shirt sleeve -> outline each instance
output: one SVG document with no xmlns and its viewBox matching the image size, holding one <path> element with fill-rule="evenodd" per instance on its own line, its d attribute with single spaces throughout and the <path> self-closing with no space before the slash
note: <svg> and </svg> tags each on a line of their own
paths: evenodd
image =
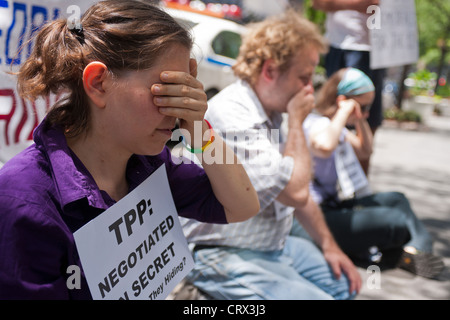
<svg viewBox="0 0 450 320">
<path fill-rule="evenodd" d="M 332 124 L 330 119 L 324 116 L 320 116 L 315 114 L 309 114 L 305 120 L 303 126 L 304 131 L 306 138 L 309 144 L 309 137 L 311 133 L 311 132 L 315 132 L 323 130 Z M 339 137 L 339 142 L 341 143 L 345 141 L 345 138 L 349 131 L 346 127 L 344 127 Z"/>
<path fill-rule="evenodd" d="M 236 154 L 246 171 L 259 197 L 261 212 L 274 203 L 274 201 L 289 182 L 294 168 L 294 162 L 292 157 L 283 157 L 282 152 L 282 133 L 279 126 L 278 121 L 271 122 L 265 113 L 255 93 L 248 87 L 239 85 L 230 87 L 214 97 L 209 106 L 206 116 L 210 121 L 216 132 L 220 134 L 226 143 Z"/>
<path fill-rule="evenodd" d="M 328 126 L 329 126 L 331 122 L 329 118 L 322 116 L 314 114 L 309 114 L 305 120 L 303 124 L 303 127 L 306 138 L 309 142 L 309 137 L 312 131 L 320 131 L 324 129 Z"/>
<path fill-rule="evenodd" d="M 281 152 L 280 138 L 273 135 L 280 134 L 279 130 L 257 129 L 248 129 L 246 130 L 228 130 L 223 137 L 229 147 L 235 151 L 237 156 L 243 165 L 259 197 L 261 211 L 273 203 L 274 201 L 289 182 L 294 168 L 294 162 L 292 157 L 284 157 Z"/>
</svg>

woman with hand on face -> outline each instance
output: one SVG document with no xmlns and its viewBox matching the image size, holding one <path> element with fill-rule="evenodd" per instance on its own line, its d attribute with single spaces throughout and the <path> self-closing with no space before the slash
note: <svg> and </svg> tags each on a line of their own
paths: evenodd
<svg viewBox="0 0 450 320">
<path fill-rule="evenodd" d="M 332 75 L 319 92 L 315 112 L 308 115 L 304 123 L 305 132 L 313 158 L 314 174 L 310 189 L 314 198 L 321 206 L 329 227 L 341 248 L 351 257 L 359 259 L 370 255 L 369 250 L 376 248 L 380 251 L 376 256 L 392 250 L 402 251 L 398 266 L 422 276 L 431 278 L 437 276 L 443 268 L 442 259 L 431 254 L 432 250 L 432 240 L 424 226 L 417 218 L 405 196 L 398 192 L 390 192 L 372 193 L 365 175 L 360 165 L 360 161 L 368 158 L 372 154 L 373 137 L 366 119 L 374 96 L 374 87 L 370 79 L 360 70 L 352 68 L 344 68 Z M 353 127 L 355 131 L 349 129 L 345 126 Z"/>
<path fill-rule="evenodd" d="M 179 215 L 209 223 L 225 223 L 246 220 L 259 211 L 258 198 L 243 167 L 236 161 L 226 165 L 202 163 L 203 169 L 192 163 L 174 163 L 165 142 L 170 139 L 178 117 L 190 151 L 199 154 L 207 148 L 213 148 L 219 154 L 233 154 L 213 131 L 204 117 L 207 107 L 206 96 L 201 83 L 196 79 L 196 62 L 190 58 L 192 40 L 189 34 L 170 16 L 157 7 L 141 1 L 123 1 L 109 0 L 96 3 L 83 16 L 78 26 L 70 28 L 66 20 L 60 19 L 48 23 L 38 32 L 33 51 L 18 73 L 18 88 L 21 95 L 32 100 L 50 93 L 64 93 L 64 98 L 54 105 L 34 133 L 34 144 L 6 163 L 0 172 L 0 299 L 91 299 L 86 281 L 83 275 L 80 290 L 67 290 L 65 272 L 70 264 L 81 266 L 73 236 L 74 232 L 120 200 L 164 164 L 172 194 Z"/>
</svg>

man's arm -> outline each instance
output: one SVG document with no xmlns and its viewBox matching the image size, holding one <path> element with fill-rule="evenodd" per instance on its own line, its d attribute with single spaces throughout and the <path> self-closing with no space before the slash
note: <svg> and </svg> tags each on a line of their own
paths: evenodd
<svg viewBox="0 0 450 320">
<path fill-rule="evenodd" d="M 313 8 L 317 10 L 321 10 L 327 12 L 332 12 L 342 10 L 353 10 L 361 12 L 366 13 L 367 9 L 370 5 L 378 5 L 380 0 L 313 0 Z"/>
<path fill-rule="evenodd" d="M 306 140 L 304 134 L 302 125 L 304 120 L 314 106 L 314 97 L 311 88 L 307 87 L 300 91 L 291 101 L 288 107 L 288 133 L 283 156 L 288 156 L 294 158 L 294 169 L 290 181 L 276 199 L 287 206 L 297 207 L 305 205 L 309 196 L 309 182 L 311 178 L 311 159 Z"/>
</svg>

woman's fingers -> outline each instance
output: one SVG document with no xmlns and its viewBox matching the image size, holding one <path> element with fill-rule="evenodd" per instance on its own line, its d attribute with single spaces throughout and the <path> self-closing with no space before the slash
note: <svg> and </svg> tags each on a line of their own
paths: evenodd
<svg viewBox="0 0 450 320">
<path fill-rule="evenodd" d="M 205 112 L 200 111 L 196 110 L 183 108 L 175 107 L 160 107 L 159 112 L 164 115 L 177 118 L 190 122 L 199 121 L 203 120 Z"/>
<path fill-rule="evenodd" d="M 203 89 L 203 86 L 201 82 L 196 79 L 193 75 L 184 72 L 174 71 L 165 71 L 161 73 L 160 78 L 163 83 L 170 84 L 184 84 L 190 87 L 196 88 Z M 190 70 L 191 74 L 196 74 L 196 70 Z M 190 67 L 194 69 L 196 68 L 194 65 Z"/>
<path fill-rule="evenodd" d="M 151 89 L 154 96 L 154 102 L 156 106 L 160 107 L 160 112 L 165 115 L 172 116 L 189 121 L 202 120 L 207 108 L 207 98 L 201 82 L 200 82 L 190 74 L 184 72 L 166 71 L 161 74 L 161 79 L 164 83 L 154 84 Z M 196 68 L 195 64 L 192 64 L 191 68 Z"/>
<path fill-rule="evenodd" d="M 159 103 L 167 103 L 167 100 L 161 98 L 168 97 L 185 97 L 190 98 L 201 101 L 206 99 L 206 95 L 203 90 L 203 88 L 195 88 L 185 84 L 156 84 L 152 86 L 152 92 L 155 97 L 155 99 L 160 98 Z"/>
<path fill-rule="evenodd" d="M 197 77 L 198 69 L 198 65 L 196 60 L 192 58 L 191 57 L 189 64 L 190 70 L 190 74 L 195 78 Z"/>
</svg>

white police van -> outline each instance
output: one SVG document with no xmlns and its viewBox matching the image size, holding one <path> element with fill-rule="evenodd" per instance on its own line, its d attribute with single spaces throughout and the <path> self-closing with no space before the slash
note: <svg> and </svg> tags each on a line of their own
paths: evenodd
<svg viewBox="0 0 450 320">
<path fill-rule="evenodd" d="M 16 89 L 16 78 L 8 74 L 17 70 L 31 52 L 32 46 L 26 42 L 33 37 L 37 29 L 47 20 L 81 14 L 97 0 L 79 0 L 75 6 L 73 0 L 0 0 L 0 163 L 0 167 L 13 156 L 31 144 L 33 130 L 44 117 L 47 110 L 55 101 L 55 97 L 51 96 L 47 99 L 39 99 L 34 102 L 26 101 L 19 96 Z M 206 93 L 210 97 L 235 80 L 231 68 L 238 53 L 241 40 L 240 35 L 244 27 L 234 22 L 205 15 L 171 8 L 166 10 L 185 26 L 192 30 L 196 44 L 194 48 L 194 53 L 199 63 L 198 78 L 204 85 Z M 23 44 L 25 49 L 17 54 Z"/>
</svg>

